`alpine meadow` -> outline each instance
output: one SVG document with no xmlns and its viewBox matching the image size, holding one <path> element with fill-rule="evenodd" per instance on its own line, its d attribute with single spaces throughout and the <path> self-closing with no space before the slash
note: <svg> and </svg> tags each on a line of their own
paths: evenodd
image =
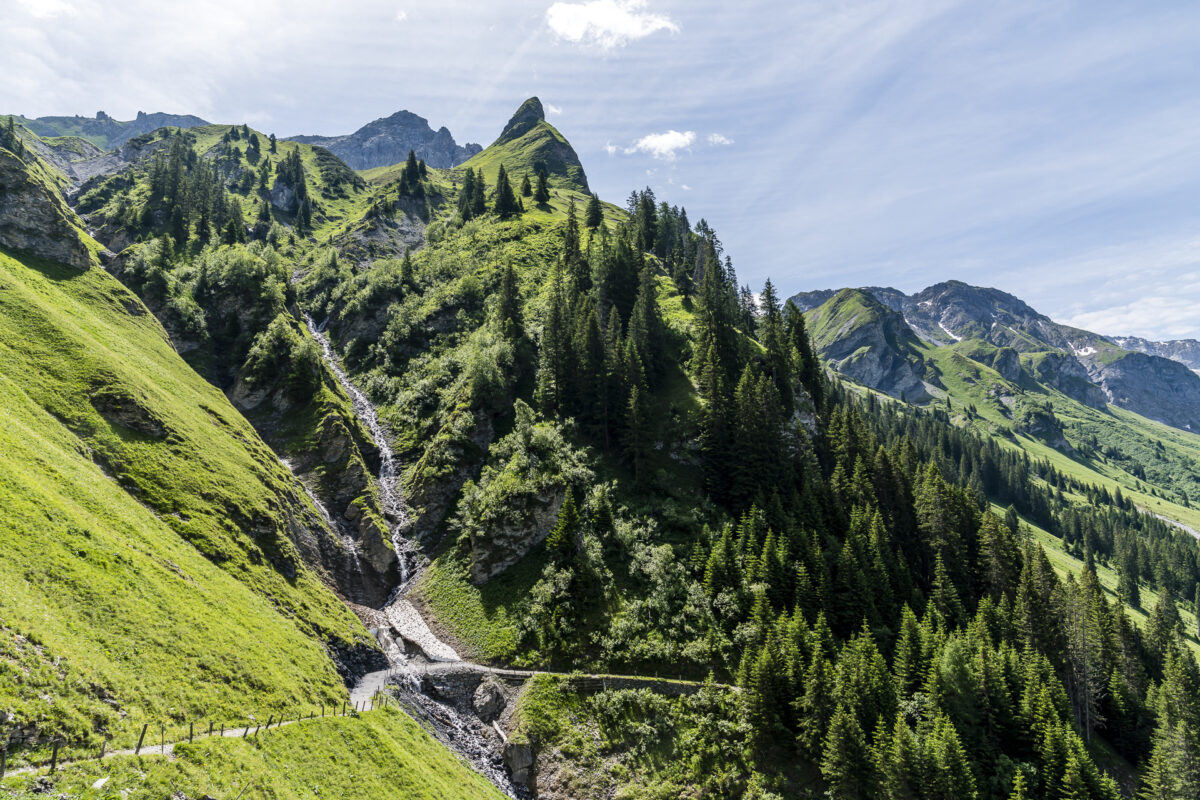
<svg viewBox="0 0 1200 800">
<path fill-rule="evenodd" d="M 929 191 L 983 179 L 972 169 L 901 187 L 918 170 L 898 156 L 852 214 L 856 225 L 822 266 L 843 227 L 800 220 L 841 201 L 842 190 L 818 183 L 825 169 L 857 188 L 879 149 L 942 141 L 912 115 L 882 116 L 935 58 L 900 36 L 877 83 L 844 83 L 856 103 L 809 141 L 813 168 L 751 169 L 737 152 L 762 140 L 751 129 L 824 114 L 819 87 L 865 70 L 898 22 L 877 9 L 783 11 L 777 31 L 757 4 L 752 28 L 634 0 L 506 5 L 526 44 L 483 44 L 500 29 L 466 35 L 499 11 L 455 2 L 434 22 L 423 9 L 298 9 L 273 32 L 254 9 L 191 12 L 117 6 L 130 44 L 140 25 L 195 24 L 177 47 L 194 54 L 247 26 L 297 46 L 198 61 L 194 76 L 154 43 L 163 68 L 110 95 L 128 72 L 87 43 L 70 59 L 0 57 L 16 80 L 0 99 L 0 437 L 0 797 L 228 800 L 326 798 L 697 800 L 1193 800 L 1200 797 L 1200 351 L 1192 318 L 1168 328 L 1169 302 L 1125 294 L 1087 257 L 1096 297 L 1063 304 L 1052 286 L 978 264 L 1008 257 L 976 206 L 948 216 Z M 739 77 L 778 99 L 745 113 L 699 108 L 704 87 L 664 89 L 643 71 L 721 25 L 739 49 L 807 43 L 810 25 L 840 43 Z M 1044 225 L 1006 229 L 1030 260 L 1061 246 L 1111 254 L 1115 235 L 1146 244 L 1148 216 L 1174 214 L 1164 197 L 1084 225 L 1086 211 L 1135 190 L 1102 172 L 1082 205 L 1050 212 L 1046 196 L 995 197 L 988 219 L 1045 213 Z M 14 1 L 12 46 L 63 54 L 97 12 L 85 2 Z M 410 72 L 333 85 L 316 68 L 369 70 L 389 32 L 419 25 L 448 32 L 473 70 L 429 59 L 431 42 L 393 53 Z M 576 119 L 520 88 L 567 85 L 547 74 L 575 58 L 614 80 L 554 92 L 615 110 Z M 62 115 L 79 91 L 118 107 L 133 88 L 186 113 Z M 656 120 L 693 109 L 692 127 L 657 134 L 616 112 L 628 94 Z M 397 102 L 487 131 L 488 146 L 460 140 Z M 980 47 L 957 8 L 918 29 Z M 968 65 L 1018 71 L 1007 50 L 954 51 Z M 381 104 L 391 111 L 347 134 L 348 111 Z M 1196 279 L 1193 251 L 1170 251 L 1181 287 Z M 735 80 L 711 60 L 697 67 L 700 82 Z M 477 122 L 503 91 L 512 116 Z M 1143 52 L 1148 87 L 1170 70 Z M 1032 10 L 1029 30 L 1069 35 Z M 990 176 L 1033 166 L 1012 153 Z M 885 236 L 898 243 L 886 259 L 867 254 Z M 938 217 L 944 236 L 921 230 L 923 213 Z M 1157 16 L 1128 12 L 1138 36 Z M 987 103 L 1016 101 L 981 81 Z M 939 260 L 964 241 L 978 251 Z M 1028 137 L 1070 137 L 1030 127 Z"/>
</svg>

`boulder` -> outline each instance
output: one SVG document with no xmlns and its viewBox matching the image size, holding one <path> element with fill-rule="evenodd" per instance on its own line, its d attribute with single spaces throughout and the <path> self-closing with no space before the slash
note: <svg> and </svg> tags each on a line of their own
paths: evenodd
<svg viewBox="0 0 1200 800">
<path fill-rule="evenodd" d="M 488 676 L 476 689 L 473 699 L 473 706 L 478 716 L 485 722 L 490 722 L 498 717 L 503 711 L 506 705 L 506 699 L 500 686 L 494 677 Z"/>
<path fill-rule="evenodd" d="M 528 786 L 532 777 L 532 772 L 535 761 L 533 744 L 513 742 L 511 741 L 505 744 L 503 751 L 503 761 L 510 771 L 512 782 L 520 786 Z"/>
</svg>

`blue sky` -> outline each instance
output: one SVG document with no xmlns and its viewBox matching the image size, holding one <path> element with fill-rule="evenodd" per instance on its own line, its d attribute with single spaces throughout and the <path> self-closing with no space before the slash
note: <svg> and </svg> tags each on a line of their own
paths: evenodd
<svg viewBox="0 0 1200 800">
<path fill-rule="evenodd" d="M 138 110 L 185 112 L 280 133 L 342 133 L 404 107 L 450 129 L 459 141 L 491 142 L 521 100 L 536 93 L 582 157 L 592 186 L 605 200 L 619 201 L 641 185 L 715 225 L 742 278 L 757 288 L 769 275 L 784 292 L 873 283 L 911 291 L 950 277 L 1011 291 L 1055 318 L 1106 333 L 1171 338 L 1200 334 L 1200 4 L 1110 2 L 750 2 L 718 4 L 664 0 L 534 0 L 502 3 L 312 2 L 201 0 L 179 3 L 78 0 L 0 0 L 0 111 L 33 115 L 106 112 L 127 119 Z"/>
</svg>

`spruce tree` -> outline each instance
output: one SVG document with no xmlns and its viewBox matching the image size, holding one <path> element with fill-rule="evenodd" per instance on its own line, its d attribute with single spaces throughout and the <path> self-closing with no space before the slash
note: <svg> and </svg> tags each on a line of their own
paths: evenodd
<svg viewBox="0 0 1200 800">
<path fill-rule="evenodd" d="M 500 218 L 505 219 L 517 213 L 518 207 L 505 167 L 501 164 L 498 171 L 493 204 L 494 211 Z"/>
<path fill-rule="evenodd" d="M 547 536 L 546 542 L 548 550 L 558 558 L 564 560 L 571 560 L 580 546 L 580 516 L 575 499 L 574 491 L 568 486 L 563 502 L 560 507 L 556 525 Z"/>
<path fill-rule="evenodd" d="M 825 738 L 821 760 L 821 771 L 831 796 L 840 800 L 869 800 L 874 797 L 874 789 L 865 736 L 854 713 L 845 704 L 839 704 L 832 718 Z"/>
<path fill-rule="evenodd" d="M 523 197 L 531 197 L 533 193 L 532 187 L 529 179 L 528 172 L 523 176 L 520 188 L 520 192 Z"/>
<path fill-rule="evenodd" d="M 547 175 L 545 171 L 539 171 L 537 177 L 537 187 L 533 197 L 535 202 L 541 205 L 547 204 L 550 199 L 550 195 Z"/>
<path fill-rule="evenodd" d="M 586 227 L 593 230 L 599 227 L 603 222 L 603 216 L 602 207 L 597 194 L 592 193 L 587 204 L 585 215 L 585 223 Z"/>
</svg>

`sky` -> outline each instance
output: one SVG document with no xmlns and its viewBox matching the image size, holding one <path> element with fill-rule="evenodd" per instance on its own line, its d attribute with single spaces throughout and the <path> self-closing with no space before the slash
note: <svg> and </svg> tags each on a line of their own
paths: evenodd
<svg viewBox="0 0 1200 800">
<path fill-rule="evenodd" d="M 532 0 L 422 3 L 289 0 L 190 0 L 186 3 L 132 0 L 0 0 L 0 113 L 134 116 L 138 110 L 188 113 L 284 135 L 345 133 L 403 108 L 449 128 L 458 141 L 489 144 L 524 98 L 537 95 L 584 163 L 592 189 L 614 203 L 642 186 L 715 227 L 742 280 L 757 290 L 769 276 L 782 294 L 839 286 L 888 285 L 910 292 L 949 278 L 1010 291 L 1057 320 L 1106 334 L 1167 338 L 1200 337 L 1200 6 L 1186 2 L 873 0 L 712 3 L 693 0 Z"/>
</svg>

